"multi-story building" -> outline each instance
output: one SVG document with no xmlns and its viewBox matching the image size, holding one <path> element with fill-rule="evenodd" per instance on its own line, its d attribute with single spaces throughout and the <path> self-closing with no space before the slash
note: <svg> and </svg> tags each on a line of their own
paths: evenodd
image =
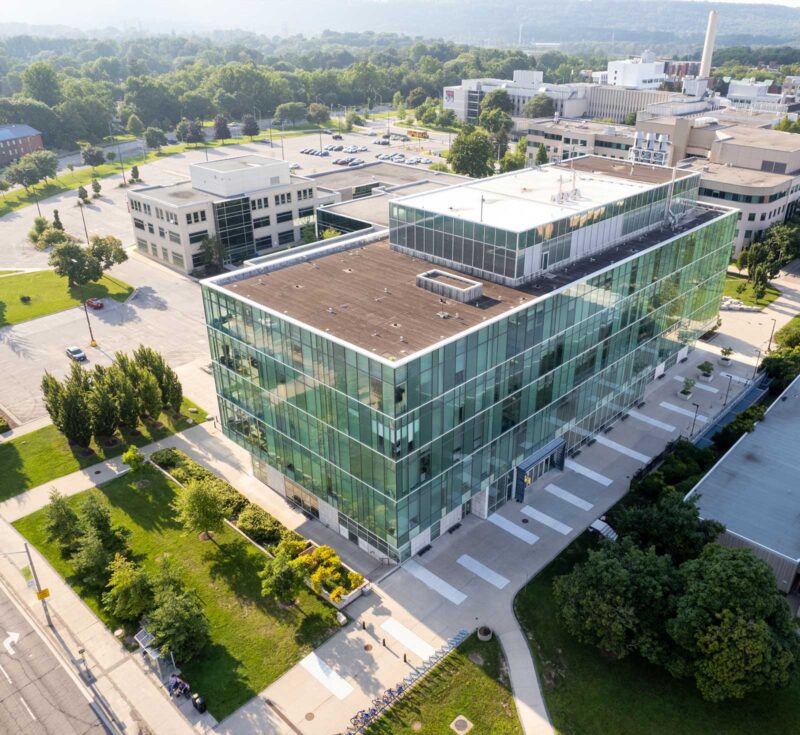
<svg viewBox="0 0 800 735">
<path fill-rule="evenodd" d="M 215 236 L 221 249 L 223 265 L 230 265 L 298 242 L 301 238 L 301 228 L 306 222 L 313 221 L 316 205 L 333 200 L 333 196 L 318 197 L 315 183 L 308 178 L 291 175 L 288 162 L 256 155 L 246 155 L 190 165 L 190 180 L 167 186 L 145 186 L 128 190 L 128 201 L 138 252 L 187 273 L 205 264 L 202 242 Z"/>
<path fill-rule="evenodd" d="M 8 125 L 0 125 L 0 166 L 4 166 L 18 159 L 28 153 L 43 149 L 41 132 L 30 126 L 23 124 L 12 124 Z"/>
<path fill-rule="evenodd" d="M 629 126 L 618 126 L 606 123 L 599 123 L 589 120 L 573 120 L 544 118 L 538 119 L 515 118 L 513 136 L 517 139 L 525 135 L 527 141 L 528 159 L 534 159 L 540 144 L 544 146 L 550 161 L 556 163 L 576 156 L 591 155 L 621 159 L 628 159 L 635 139 L 635 130 Z"/>
<path fill-rule="evenodd" d="M 511 99 L 513 107 L 512 114 L 521 115 L 526 102 L 537 95 L 543 82 L 543 72 L 532 70 L 514 70 L 512 80 L 508 80 L 489 78 L 466 79 L 459 85 L 445 87 L 443 91 L 443 106 L 445 110 L 452 110 L 461 121 L 476 121 L 480 114 L 480 104 L 486 94 L 497 89 L 505 89 Z"/>
<path fill-rule="evenodd" d="M 800 107 L 792 93 L 787 92 L 784 88 L 775 87 L 776 92 L 770 91 L 773 87 L 773 80 L 758 81 L 753 78 L 739 80 L 731 80 L 728 86 L 726 98 L 730 106 L 737 109 L 750 109 L 758 111 L 770 111 L 782 114 L 790 112 L 796 112 Z"/>
<path fill-rule="evenodd" d="M 510 499 L 523 483 L 522 466 L 531 478 L 556 465 L 641 399 L 646 385 L 689 351 L 694 340 L 715 324 L 736 220 L 735 209 L 697 205 L 698 173 L 586 157 L 413 195 L 390 203 L 389 231 L 301 248 L 202 282 L 206 316 L 224 432 L 251 452 L 255 476 L 376 556 L 402 560 L 418 552 L 469 512 L 484 518 Z"/>
<path fill-rule="evenodd" d="M 651 51 L 645 51 L 641 56 L 627 59 L 609 61 L 605 72 L 595 72 L 592 76 L 595 83 L 634 89 L 658 89 L 667 79 L 664 69 L 666 63 L 662 60 L 658 61 Z"/>
</svg>

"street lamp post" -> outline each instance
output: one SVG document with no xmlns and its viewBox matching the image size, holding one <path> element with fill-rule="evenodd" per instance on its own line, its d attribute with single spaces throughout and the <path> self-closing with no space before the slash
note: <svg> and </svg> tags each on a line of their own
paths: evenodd
<svg viewBox="0 0 800 735">
<path fill-rule="evenodd" d="M 282 130 L 281 141 L 281 145 L 282 159 L 285 160 L 284 146 L 285 124 L 285 120 L 282 120 L 281 124 Z"/>
<path fill-rule="evenodd" d="M 88 230 L 85 219 L 84 208 L 83 202 L 79 200 L 79 204 L 78 204 L 81 214 L 85 233 L 87 245 L 89 242 Z"/>
<path fill-rule="evenodd" d="M 693 418 L 692 425 L 690 432 L 690 440 L 693 436 L 695 427 L 699 409 L 700 407 L 698 403 L 693 403 L 695 410 Z"/>
<path fill-rule="evenodd" d="M 122 158 L 120 141 L 117 139 L 117 153 L 120 164 L 122 177 L 123 181 L 123 186 L 126 188 L 127 184 L 125 172 L 123 160 Z M 109 121 L 109 135 L 113 142 L 113 134 L 111 121 Z"/>
<path fill-rule="evenodd" d="M 758 369 L 759 363 L 761 356 L 762 353 L 760 348 L 758 349 L 757 350 L 757 357 L 756 361 L 752 378 L 753 382 L 755 380 Z"/>
<path fill-rule="evenodd" d="M 86 302 L 83 303 L 88 327 L 90 336 L 90 344 L 92 347 L 96 347 L 97 343 L 93 335 L 88 309 Z"/>
<path fill-rule="evenodd" d="M 26 541 L 24 544 L 25 551 L 31 571 L 35 585 L 36 591 L 40 597 L 45 616 L 47 621 L 47 625 L 51 628 L 53 628 L 53 624 L 50 615 L 46 599 L 40 594 L 42 590 L 28 544 Z"/>
<path fill-rule="evenodd" d="M 733 376 L 732 374 L 728 375 L 729 380 L 726 391 L 724 402 L 723 406 L 727 405 L 728 398 Z"/>
<path fill-rule="evenodd" d="M 770 335 L 767 349 L 767 353 L 771 352 L 771 344 L 774 334 L 776 326 L 776 319 L 771 317 L 772 325 L 771 331 Z"/>
</svg>

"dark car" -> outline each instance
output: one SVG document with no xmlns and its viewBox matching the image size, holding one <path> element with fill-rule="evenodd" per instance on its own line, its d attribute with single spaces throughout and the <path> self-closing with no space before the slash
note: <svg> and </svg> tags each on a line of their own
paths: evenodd
<svg viewBox="0 0 800 735">
<path fill-rule="evenodd" d="M 71 346 L 66 349 L 66 353 L 69 358 L 74 361 L 78 362 L 82 362 L 87 361 L 87 357 L 84 351 L 80 348 L 76 346 Z"/>
<path fill-rule="evenodd" d="M 340 134 L 334 134 L 332 137 L 332 139 L 337 140 L 343 140 L 343 136 Z"/>
</svg>

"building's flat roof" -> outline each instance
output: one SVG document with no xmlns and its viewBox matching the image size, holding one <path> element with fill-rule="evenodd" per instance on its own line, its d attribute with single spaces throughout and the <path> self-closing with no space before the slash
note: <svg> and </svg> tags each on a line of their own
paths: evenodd
<svg viewBox="0 0 800 735">
<path fill-rule="evenodd" d="M 704 159 L 696 159 L 689 165 L 681 166 L 682 169 L 701 173 L 701 179 L 705 182 L 716 182 L 740 186 L 769 188 L 789 185 L 793 180 L 793 176 L 764 172 L 758 170 L 741 168 L 717 163 L 712 163 Z"/>
<path fill-rule="evenodd" d="M 747 110 L 742 110 L 734 108 L 723 108 L 709 113 L 709 116 L 718 119 L 719 123 L 723 125 L 732 125 L 770 129 L 775 121 L 781 117 L 779 113 Z"/>
<path fill-rule="evenodd" d="M 514 232 L 523 232 L 548 223 L 629 197 L 670 181 L 673 172 L 670 168 L 616 161 L 598 156 L 584 156 L 561 164 L 525 169 L 403 199 L 402 204 L 426 211 L 449 216 Z M 578 193 L 558 202 L 559 191 L 566 195 L 574 190 Z M 677 171 L 676 178 L 683 178 L 694 173 Z"/>
<path fill-rule="evenodd" d="M 721 215 L 722 208 L 705 207 L 696 209 L 673 229 L 665 227 L 593 254 L 518 288 L 507 287 L 390 249 L 387 236 L 371 243 L 368 236 L 332 253 L 323 242 L 315 251 L 287 252 L 284 265 L 270 270 L 260 265 L 211 279 L 209 283 L 366 351 L 391 361 L 400 360 L 539 298 L 647 249 Z M 432 269 L 482 283 L 484 298 L 475 303 L 463 303 L 450 299 L 440 300 L 439 296 L 416 285 L 416 276 Z M 451 318 L 442 319 L 438 314 L 446 311 Z"/>
<path fill-rule="evenodd" d="M 738 125 L 733 125 L 717 132 L 717 140 L 741 146 L 763 148 L 788 152 L 795 152 L 800 151 L 800 136 L 791 133 L 768 129 Z"/>
<path fill-rule="evenodd" d="M 424 180 L 442 181 L 448 185 L 460 183 L 471 180 L 469 178 L 452 174 L 431 171 L 430 169 L 403 164 L 397 164 L 380 161 L 353 168 L 345 167 L 340 170 L 311 174 L 307 177 L 315 182 L 317 186 L 338 191 L 371 184 L 381 184 L 385 186 L 392 186 Z"/>
<path fill-rule="evenodd" d="M 636 131 L 635 127 L 631 126 L 607 122 L 603 123 L 591 120 L 575 119 L 560 119 L 556 121 L 550 117 L 546 118 L 534 118 L 530 119 L 522 118 L 531 127 L 535 125 L 538 128 L 562 132 L 579 133 L 591 133 L 597 135 L 607 135 L 634 138 Z"/>
<path fill-rule="evenodd" d="M 438 190 L 449 184 L 444 182 L 424 180 L 386 189 L 381 189 L 369 196 L 350 200 L 325 207 L 325 210 L 381 226 L 388 226 L 389 220 L 389 202 L 408 195 L 428 191 Z"/>
<path fill-rule="evenodd" d="M 800 560 L 800 378 L 796 378 L 781 398 L 774 403 L 752 433 L 745 435 L 706 475 L 691 493 L 699 495 L 698 504 L 702 517 L 718 520 L 730 531 L 793 560 Z"/>
<path fill-rule="evenodd" d="M 207 169 L 220 172 L 227 172 L 250 169 L 256 167 L 271 167 L 277 165 L 285 165 L 285 162 L 280 159 L 252 154 L 229 157 L 207 162 L 200 162 L 192 165 L 200 169 Z"/>
<path fill-rule="evenodd" d="M 191 181 L 185 181 L 166 186 L 155 186 L 131 189 L 132 194 L 172 206 L 179 206 L 188 204 L 206 203 L 221 199 L 221 197 L 193 188 Z"/>
</svg>

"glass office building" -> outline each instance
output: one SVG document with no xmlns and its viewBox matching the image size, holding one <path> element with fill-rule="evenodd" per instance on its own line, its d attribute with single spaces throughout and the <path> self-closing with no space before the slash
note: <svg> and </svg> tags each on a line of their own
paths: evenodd
<svg viewBox="0 0 800 735">
<path fill-rule="evenodd" d="M 535 479 L 641 399 L 646 384 L 677 360 L 716 320 L 736 225 L 736 211 L 695 205 L 698 174 L 684 176 L 678 193 L 670 170 L 645 167 L 635 172 L 628 163 L 629 177 L 638 173 L 637 202 L 621 202 L 614 214 L 648 223 L 576 253 L 581 235 L 575 237 L 558 271 L 547 266 L 524 283 L 508 286 L 508 268 L 523 260 L 504 234 L 504 245 L 454 218 L 452 233 L 434 211 L 423 224 L 426 202 L 416 197 L 392 203 L 392 229 L 381 236 L 307 249 L 204 282 L 203 293 L 222 421 L 226 434 L 251 452 L 256 476 L 373 554 L 403 561 L 471 512 L 484 518 L 512 497 L 523 473 Z M 453 242 L 471 231 L 472 272 L 454 267 Z M 446 259 L 451 269 L 434 268 L 408 253 L 410 241 L 427 243 L 431 231 L 431 260 Z M 567 205 L 592 211 L 611 204 L 596 198 Z M 613 173 L 594 171 L 585 178 L 592 177 L 614 190 Z M 554 226 L 536 247 L 569 234 Z M 482 247 L 481 272 L 495 278 L 476 277 L 474 254 Z M 641 213 L 642 207 L 660 207 L 661 219 Z M 653 180 L 654 172 L 669 181 L 670 192 Z M 592 214 L 583 219 L 587 227 L 605 220 Z"/>
</svg>

